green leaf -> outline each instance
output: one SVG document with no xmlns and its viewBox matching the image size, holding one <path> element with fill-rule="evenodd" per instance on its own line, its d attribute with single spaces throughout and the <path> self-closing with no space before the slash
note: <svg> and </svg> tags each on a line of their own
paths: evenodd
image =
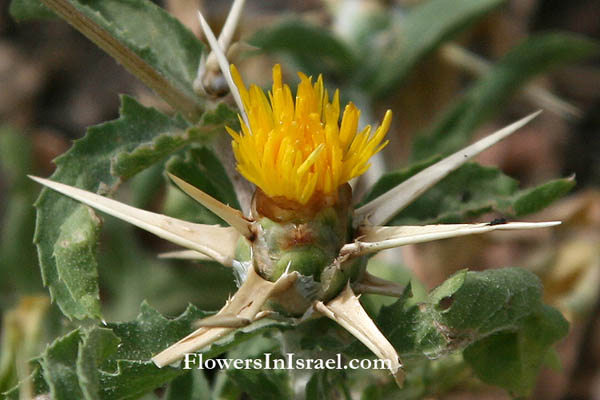
<svg viewBox="0 0 600 400">
<path fill-rule="evenodd" d="M 181 315 L 173 320 L 165 318 L 144 302 L 135 321 L 120 323 L 111 323 L 104 327 L 93 327 L 83 332 L 76 330 L 56 340 L 41 356 L 39 360 L 45 381 L 49 384 L 53 399 L 134 399 L 158 387 L 187 372 L 180 367 L 172 367 L 158 368 L 150 361 L 151 357 L 188 334 L 194 330 L 193 322 L 210 314 L 191 306 Z M 228 349 L 275 326 L 271 323 L 262 323 L 249 326 L 223 339 L 203 352 L 205 359 L 219 355 Z M 201 389 L 202 382 L 195 382 L 197 378 L 192 378 L 190 391 L 198 393 Z"/>
<path fill-rule="evenodd" d="M 74 0 L 42 0 L 42 2 L 114 58 L 130 72 L 151 88 L 168 103 L 190 120 L 197 121 L 204 106 L 204 99 L 193 92 L 193 85 L 203 47 L 200 41 L 176 19 L 164 10 L 148 0 L 94 0 L 90 1 Z"/>
<path fill-rule="evenodd" d="M 316 76 L 326 70 L 348 74 L 352 72 L 356 64 L 356 58 L 349 47 L 330 31 L 303 21 L 294 19 L 286 21 L 259 31 L 251 38 L 249 42 L 267 52 L 284 52 L 292 54 L 305 73 Z"/>
<path fill-rule="evenodd" d="M 372 49 L 368 56 L 365 78 L 360 85 L 374 95 L 379 96 L 391 93 L 422 58 L 436 48 L 443 42 L 451 39 L 455 33 L 461 31 L 487 13 L 502 4 L 504 0 L 431 0 L 422 3 L 412 9 L 407 15 L 401 14 L 396 15 L 390 25 L 389 39 L 384 46 Z"/>
<path fill-rule="evenodd" d="M 45 188 L 36 202 L 37 217 L 34 241 L 37 245 L 44 284 L 49 287 L 51 295 L 67 317 L 80 319 L 88 317 L 99 318 L 100 312 L 96 272 L 95 252 L 100 221 L 89 208 Z M 163 136 L 186 136 L 187 123 L 179 117 L 170 118 L 153 109 L 144 107 L 125 95 L 122 99 L 121 115 L 119 119 L 89 128 L 85 137 L 77 141 L 67 153 L 56 159 L 57 168 L 52 179 L 102 194 L 110 194 L 115 190 L 123 178 L 151 165 L 158 157 L 147 157 L 131 168 L 113 167 L 123 159 L 122 153 L 132 153 L 139 147 L 154 146 L 156 153 L 166 156 L 173 147 L 162 148 Z M 113 175 L 116 168 L 124 176 Z"/>
<path fill-rule="evenodd" d="M 235 208 L 240 209 L 236 194 L 224 168 L 213 152 L 206 147 L 190 149 L 185 155 L 185 159 L 179 156 L 175 156 L 170 159 L 166 166 L 167 171 L 209 194 L 218 200 Z M 211 212 L 186 195 L 182 196 L 179 190 L 170 188 L 167 204 L 167 214 L 177 218 L 181 218 L 195 222 L 213 224 L 218 222 L 226 224 Z"/>
<path fill-rule="evenodd" d="M 410 298 L 408 293 L 392 306 L 383 307 L 378 317 L 379 327 L 403 358 L 420 357 L 435 358 L 463 348 L 494 333 L 506 330 L 513 331 L 519 327 L 522 320 L 541 307 L 541 285 L 538 278 L 530 272 L 515 268 L 506 268 L 481 272 L 468 272 L 462 271 L 452 276 L 442 285 L 429 294 L 427 301 L 413 305 L 406 304 Z"/>
<path fill-rule="evenodd" d="M 20 21 L 37 18 L 51 18 L 56 16 L 52 11 L 38 0 L 12 0 L 10 4 L 9 11 L 10 14 L 15 20 Z"/>
<path fill-rule="evenodd" d="M 39 365 L 32 361 L 33 371 L 30 376 L 23 380 L 17 385 L 6 392 L 0 394 L 5 396 L 4 399 L 9 400 L 21 400 L 27 396 L 31 397 L 30 394 L 36 395 L 47 394 L 50 390 L 46 382 L 42 376 L 41 369 Z M 25 389 L 26 385 L 28 389 Z"/>
<path fill-rule="evenodd" d="M 120 344 L 116 353 L 104 364 L 109 367 L 100 371 L 101 398 L 109 399 L 134 398 L 165 383 L 186 371 L 180 368 L 167 367 L 159 369 L 150 361 L 151 357 L 174 343 L 194 330 L 193 323 L 208 314 L 190 305 L 184 314 L 175 319 L 167 319 L 143 302 L 140 314 L 135 321 L 108 325 L 120 340 Z M 273 328 L 276 324 L 269 322 L 254 324 L 237 331 L 202 351 L 204 359 L 211 358 L 219 355 L 231 348 L 254 336 Z"/>
<path fill-rule="evenodd" d="M 119 343 L 119 338 L 114 334 L 112 330 L 104 328 L 94 328 L 84 333 L 83 338 L 83 342 L 79 344 L 76 370 L 79 380 L 79 385 L 84 394 L 84 398 L 91 400 L 100 399 L 99 395 L 100 383 L 98 375 L 98 371 L 103 361 L 107 359 L 111 354 L 115 352 Z"/>
<path fill-rule="evenodd" d="M 95 258 L 97 241 L 93 239 L 98 237 L 101 223 L 92 210 L 83 206 L 75 206 L 73 211 L 62 223 L 59 228 L 59 234 L 53 248 L 54 261 L 56 265 L 56 271 L 62 283 L 67 288 L 72 299 L 78 306 L 90 313 L 90 316 L 97 317 L 101 316 L 99 300 L 97 263 Z"/>
<path fill-rule="evenodd" d="M 347 387 L 349 383 L 346 375 L 343 375 L 343 371 L 337 370 L 315 370 L 306 385 L 306 400 L 314 400 L 330 398 L 351 398 Z"/>
<path fill-rule="evenodd" d="M 230 182 L 226 172 L 220 161 L 212 151 L 206 147 L 190 149 L 186 154 L 185 160 L 175 155 L 168 163 L 166 167 L 169 172 L 181 178 L 222 202 L 240 210 L 239 204 L 232 183 Z"/>
<path fill-rule="evenodd" d="M 242 393 L 235 383 L 233 383 L 226 370 L 219 370 L 216 374 L 215 381 L 213 385 L 213 398 L 221 400 L 238 400 L 242 395 Z"/>
<path fill-rule="evenodd" d="M 204 262 L 200 265 L 188 262 L 160 260 L 155 254 L 144 249 L 132 226 L 123 226 L 122 222 L 111 218 L 106 221 L 103 227 L 102 241 L 103 249 L 98 256 L 99 264 L 107 266 L 100 276 L 100 285 L 104 296 L 102 304 L 103 314 L 108 320 L 131 320 L 138 314 L 140 301 L 145 298 L 151 298 L 153 306 L 163 313 L 179 313 L 190 302 L 204 310 L 214 310 L 220 308 L 230 293 L 234 293 L 236 289 L 232 270 L 216 263 Z"/>
<path fill-rule="evenodd" d="M 394 305 L 382 308 L 377 320 L 382 331 L 398 351 L 401 357 L 409 360 L 423 358 L 433 359 L 463 349 L 465 359 L 485 382 L 502 386 L 518 394 L 525 394 L 531 389 L 538 372 L 552 345 L 567 334 L 568 324 L 557 310 L 543 304 L 541 299 L 542 289 L 540 281 L 533 273 L 517 268 L 506 268 L 479 272 L 458 272 L 430 293 L 426 301 L 411 305 L 409 291 Z"/>
<path fill-rule="evenodd" d="M 146 362 L 153 356 L 166 348 L 194 330 L 192 323 L 211 314 L 200 310 L 190 304 L 184 313 L 175 319 L 169 319 L 163 316 L 144 301 L 140 307 L 140 312 L 134 321 L 118 323 L 111 323 L 107 325 L 120 340 L 118 352 L 112 357 L 118 360 L 124 360 Z"/>
<path fill-rule="evenodd" d="M 85 398 L 79 384 L 77 373 L 74 367 L 77 361 L 78 353 L 78 347 L 81 340 L 81 335 L 79 330 L 75 330 L 54 341 L 41 356 L 40 362 L 43 372 L 43 376 L 49 387 L 52 398 L 56 400 L 80 400 Z"/>
<path fill-rule="evenodd" d="M 122 181 L 159 162 L 168 156 L 183 149 L 191 143 L 201 142 L 214 133 L 221 130 L 223 122 L 232 120 L 234 113 L 224 104 L 204 114 L 198 125 L 191 127 L 181 117 L 169 117 L 151 108 L 143 107 L 130 97 L 123 96 L 119 119 L 89 128 L 85 137 L 75 142 L 73 148 L 56 160 L 57 169 L 52 178 L 58 181 L 102 194 L 112 194 Z M 72 318 L 100 317 L 97 281 L 97 263 L 95 257 L 100 221 L 90 209 L 52 191 L 44 190 L 36 203 L 38 211 L 34 241 L 37 245 L 44 284 L 49 287 L 51 294 L 65 315 Z M 205 165 L 211 168 L 210 177 L 221 180 L 219 189 L 225 193 L 231 186 L 225 174 L 221 174 L 217 169 L 223 170 L 214 159 Z M 228 194 L 228 201 L 237 205 L 236 198 Z"/>
<path fill-rule="evenodd" d="M 240 390 L 248 395 L 253 399 L 263 399 L 267 400 L 272 399 L 289 399 L 294 397 L 290 386 L 288 370 L 282 369 L 250 369 L 246 370 L 234 369 L 228 369 L 227 373 Z"/>
<path fill-rule="evenodd" d="M 170 383 L 164 398 L 167 400 L 202 400 L 211 398 L 210 386 L 202 370 L 194 369 L 186 374 L 177 377 Z"/>
<path fill-rule="evenodd" d="M 505 175 L 498 169 L 473 163 L 467 163 L 449 175 L 418 198 L 393 218 L 390 224 L 397 225 L 440 223 L 457 223 L 493 211 L 510 216 L 515 215 L 519 216 L 538 211 L 564 195 L 574 184 L 573 180 L 568 178 L 551 181 L 531 189 L 519 190 L 517 181 Z M 435 162 L 435 158 L 415 164 L 406 169 L 384 175 L 374 186 L 366 201 L 373 199 L 407 179 L 411 176 Z"/>
<path fill-rule="evenodd" d="M 464 352 L 464 358 L 471 366 L 479 378 L 487 383 L 503 387 L 515 395 L 525 396 L 529 395 L 534 386 L 538 373 L 546 358 L 552 351 L 551 347 L 568 333 L 569 324 L 558 311 L 548 306 L 543 306 L 523 321 L 519 330 L 515 332 L 502 332 L 488 337 L 466 348 Z"/>
<path fill-rule="evenodd" d="M 188 126 L 181 121 L 183 125 L 174 127 L 154 137 L 151 141 L 141 144 L 130 151 L 124 151 L 115 156 L 111 166 L 112 174 L 127 179 L 151 165 L 180 150 L 188 144 L 196 142 L 207 142 L 216 135 L 224 133 L 224 125 L 237 126 L 237 114 L 226 105 L 221 103 L 215 109 L 203 114 L 199 122 L 194 126 Z M 224 191 L 232 187 L 226 174 L 219 161 L 211 159 L 203 171 L 218 177 L 224 186 Z M 148 126 L 156 122 L 161 123 L 163 117 L 146 121 L 142 119 L 134 121 L 138 124 L 144 123 Z M 237 204 L 237 199 L 234 195 L 228 198 L 233 204 Z"/>
<path fill-rule="evenodd" d="M 458 101 L 450 107 L 432 127 L 419 134 L 414 143 L 413 157 L 416 161 L 437 154 L 447 154 L 459 149 L 469 141 L 474 130 L 499 110 L 514 94 L 519 89 L 532 78 L 555 67 L 577 61 L 599 50 L 598 44 L 588 39 L 572 34 L 544 34 L 530 37 L 510 51 Z"/>
<path fill-rule="evenodd" d="M 559 179 L 551 181 L 532 189 L 522 191 L 522 192 L 515 196 L 513 207 L 516 215 L 524 215 L 533 213 L 543 209 L 557 199 L 565 195 L 574 187 L 576 183 L 574 179 L 570 178 L 568 179 Z"/>
<path fill-rule="evenodd" d="M 491 167 L 486 167 L 473 163 L 467 163 L 452 173 L 426 192 L 397 215 L 393 220 L 393 224 L 415 224 L 439 222 L 446 223 L 457 223 L 487 212 L 494 211 L 505 213 L 510 213 L 510 198 L 518 189 L 518 182 L 505 175 L 498 169 Z"/>
</svg>

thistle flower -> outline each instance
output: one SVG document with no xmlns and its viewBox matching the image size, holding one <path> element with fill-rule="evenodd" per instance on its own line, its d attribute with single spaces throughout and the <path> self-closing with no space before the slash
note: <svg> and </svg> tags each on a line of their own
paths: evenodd
<svg viewBox="0 0 600 400">
<path fill-rule="evenodd" d="M 301 73 L 294 104 L 289 86 L 282 83 L 281 67 L 277 64 L 273 69 L 273 86 L 267 97 L 261 89 L 254 85 L 247 90 L 236 68 L 232 66 L 231 71 L 249 119 L 249 126 L 241 119 L 242 134 L 227 128 L 233 139 L 233 148 L 241 174 L 256 185 L 270 198 L 280 197 L 306 205 L 315 195 L 330 196 L 343 184 L 365 172 L 369 166 L 369 159 L 389 142 L 382 142 L 391 122 L 391 110 L 387 111 L 380 127 L 370 136 L 371 127 L 367 126 L 357 134 L 360 112 L 353 103 L 347 104 L 339 124 L 340 109 L 339 90 L 335 92 L 331 101 L 324 87 L 322 75 L 313 86 L 310 78 Z"/>
<path fill-rule="evenodd" d="M 211 30 L 200 14 L 200 20 L 211 47 L 240 111 L 241 133 L 228 128 L 240 173 L 258 186 L 249 216 L 225 205 L 175 176 L 170 177 L 181 189 L 227 222 L 230 228 L 196 224 L 141 210 L 93 193 L 37 177 L 31 177 L 40 183 L 97 209 L 124 220 L 188 249 L 171 255 L 195 258 L 210 258 L 235 269 L 240 279 L 238 291 L 217 314 L 199 321 L 198 329 L 152 358 L 158 368 L 177 362 L 187 353 L 200 350 L 240 328 L 263 318 L 278 316 L 294 323 L 319 315 L 332 319 L 351 333 L 379 357 L 389 361 L 390 371 L 400 385 L 402 380 L 401 362 L 395 350 L 361 306 L 357 293 L 375 293 L 398 297 L 403 291 L 397 284 L 370 275 L 366 270 L 368 254 L 403 245 L 496 230 L 527 229 L 553 226 L 560 222 L 529 223 L 428 225 L 424 226 L 381 226 L 417 197 L 465 162 L 517 130 L 540 113 L 535 113 L 512 124 L 425 169 L 386 193 L 355 210 L 351 208 L 352 193 L 347 181 L 367 171 L 369 158 L 385 146 L 384 137 L 390 126 L 391 112 L 387 112 L 380 127 L 371 135 L 369 126 L 357 134 L 359 111 L 351 102 L 345 109 L 339 125 L 340 108 L 338 91 L 330 100 L 320 76 L 315 83 L 301 73 L 295 104 L 289 87 L 283 84 L 280 66 L 273 68 L 273 87 L 267 97 L 256 85 L 247 89 L 236 69 L 230 66 Z M 244 246 L 250 251 L 235 251 Z"/>
</svg>

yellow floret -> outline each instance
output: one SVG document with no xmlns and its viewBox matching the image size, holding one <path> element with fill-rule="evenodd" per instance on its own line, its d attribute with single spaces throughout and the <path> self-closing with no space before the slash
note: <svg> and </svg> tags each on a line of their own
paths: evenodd
<svg viewBox="0 0 600 400">
<path fill-rule="evenodd" d="M 345 107 L 340 126 L 339 121 L 340 110 L 339 91 L 336 90 L 331 103 L 320 76 L 314 85 L 309 77 L 301 73 L 295 103 L 288 85 L 283 84 L 280 64 L 273 67 L 273 86 L 267 97 L 261 89 L 255 85 L 246 88 L 236 68 L 232 65 L 231 70 L 235 83 L 239 90 L 248 119 L 248 127 L 240 117 L 241 129 L 239 133 L 227 128 L 233 139 L 232 145 L 240 173 L 256 185 L 269 197 L 283 197 L 305 205 L 316 194 L 330 195 L 351 179 L 364 173 L 369 167 L 368 159 L 387 145 L 388 141 L 381 143 L 390 126 L 392 113 L 388 109 L 380 126 L 372 136 L 370 125 L 357 134 L 360 112 L 352 102 Z"/>
</svg>

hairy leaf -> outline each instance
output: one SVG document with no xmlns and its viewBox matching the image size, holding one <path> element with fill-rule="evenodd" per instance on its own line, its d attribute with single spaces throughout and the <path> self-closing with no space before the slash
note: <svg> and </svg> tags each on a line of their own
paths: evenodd
<svg viewBox="0 0 600 400">
<path fill-rule="evenodd" d="M 432 127 L 418 135 L 414 143 L 413 159 L 419 160 L 438 154 L 451 153 L 467 143 L 476 128 L 496 112 L 502 109 L 501 105 L 510 99 L 513 94 L 533 77 L 554 67 L 574 62 L 592 54 L 600 49 L 597 43 L 573 34 L 558 33 L 533 36 L 527 39 L 508 53 L 457 102 L 452 105 Z"/>
<path fill-rule="evenodd" d="M 98 370 L 103 362 L 116 350 L 120 340 L 110 329 L 104 328 L 94 328 L 83 333 L 83 341 L 78 345 L 78 354 L 76 366 L 76 370 L 79 380 L 79 385 L 84 394 L 85 399 L 99 399 L 100 383 L 98 374 Z"/>
<path fill-rule="evenodd" d="M 134 321 L 122 323 L 111 323 L 102 328 L 94 327 L 84 331 L 75 330 L 55 341 L 39 359 L 44 378 L 50 388 L 53 398 L 58 400 L 71 399 L 135 399 L 187 372 L 181 366 L 158 368 L 150 361 L 151 357 L 193 330 L 193 322 L 209 314 L 191 306 L 180 316 L 174 319 L 167 319 L 143 302 L 139 315 Z M 229 348 L 271 328 L 269 322 L 250 326 L 229 336 L 214 344 L 203 353 L 205 359 L 219 355 Z"/>
<path fill-rule="evenodd" d="M 154 109 L 143 107 L 130 97 L 123 96 L 119 119 L 89 128 L 85 137 L 75 142 L 71 150 L 56 159 L 57 169 L 51 179 L 103 194 L 111 194 L 122 181 L 157 162 L 215 129 L 213 125 L 191 127 L 180 117 L 168 117 Z M 90 209 L 74 201 L 49 190 L 44 190 L 36 203 L 38 211 L 34 241 L 37 245 L 44 282 L 64 314 L 71 318 L 100 317 L 95 252 L 100 221 Z M 214 112 L 206 114 L 202 120 L 213 124 L 230 113 L 220 107 Z"/>
<path fill-rule="evenodd" d="M 488 212 L 495 211 L 510 216 L 515 215 L 519 216 L 539 211 L 568 192 L 574 185 L 574 181 L 570 178 L 554 180 L 531 189 L 519 190 L 517 181 L 505 175 L 498 168 L 486 167 L 473 163 L 468 163 L 450 174 L 439 183 L 427 191 L 393 218 L 390 224 L 401 225 L 441 223 L 456 223 Z M 364 202 L 373 199 L 407 179 L 411 176 L 435 162 L 435 158 L 415 164 L 406 169 L 384 175 L 374 186 Z"/>
<path fill-rule="evenodd" d="M 265 368 L 266 364 L 263 364 L 262 368 L 253 368 L 249 370 L 234 369 L 230 368 L 223 371 L 226 373 L 226 381 L 233 384 L 239 391 L 247 394 L 252 398 L 260 399 L 281 398 L 293 398 L 291 383 L 291 375 L 294 372 L 286 369 L 272 369 L 273 365 L 273 360 L 281 356 L 280 352 L 281 343 L 266 335 L 260 336 L 255 336 L 246 341 L 243 346 L 238 346 L 227 353 L 227 357 L 232 359 L 249 360 L 259 360 L 264 363 L 266 358 L 266 354 L 269 354 L 271 369 Z M 218 388 L 214 396 L 220 396 L 222 388 Z"/>
<path fill-rule="evenodd" d="M 480 379 L 487 383 L 503 387 L 515 395 L 522 396 L 529 395 L 534 386 L 540 368 L 551 351 L 551 347 L 568 333 L 569 324 L 558 311 L 548 306 L 543 306 L 523 321 L 520 328 L 516 331 L 502 332 L 488 337 L 466 348 L 464 352 L 464 358 L 471 366 Z"/>
<path fill-rule="evenodd" d="M 23 380 L 17 385 L 6 392 L 0 394 L 5 396 L 4 399 L 11 400 L 21 400 L 25 397 L 31 397 L 31 394 L 38 395 L 48 394 L 50 390 L 42 375 L 40 366 L 35 360 L 30 363 L 34 365 L 33 370 L 29 377 Z"/>
<path fill-rule="evenodd" d="M 79 379 L 75 367 L 78 355 L 78 347 L 81 340 L 81 335 L 79 330 L 74 330 L 66 335 L 55 340 L 46 350 L 42 355 L 39 361 L 43 371 L 43 376 L 49 387 L 52 398 L 58 400 L 80 400 L 85 398 L 79 383 Z"/>
<path fill-rule="evenodd" d="M 161 135 L 157 136 L 151 141 L 140 145 L 131 151 L 123 151 L 114 158 L 111 168 L 113 174 L 126 179 L 136 174 L 150 165 L 155 163 L 176 152 L 192 142 L 206 142 L 213 138 L 215 134 L 223 133 L 225 125 L 235 125 L 237 121 L 237 114 L 221 102 L 214 110 L 204 113 L 197 125 L 188 127 L 182 132 L 165 132 Z M 223 168 L 218 160 L 210 160 L 210 167 L 222 172 Z M 232 187 L 226 174 L 222 174 L 218 176 L 222 181 L 225 188 Z M 212 173 L 207 165 L 203 172 Z M 235 198 L 228 199 L 237 202 Z"/>
<path fill-rule="evenodd" d="M 541 302 L 541 284 L 536 276 L 529 272 L 515 268 L 507 268 L 480 272 L 472 272 L 462 271 L 454 275 L 440 286 L 430 293 L 426 301 L 411 305 L 408 301 L 410 297 L 409 292 L 395 304 L 381 309 L 378 319 L 379 325 L 386 336 L 398 351 L 401 357 L 412 358 L 426 357 L 432 359 L 469 346 L 479 346 L 478 342 L 501 332 L 524 334 L 529 331 L 531 318 L 536 318 L 540 312 L 549 312 Z M 540 336 L 548 335 L 553 338 L 565 336 L 565 330 L 556 331 L 553 325 L 538 324 Z M 557 339 L 541 344 L 545 352 Z M 490 357 L 487 364 L 495 366 Z M 539 364 L 535 368 L 536 374 Z"/>
<path fill-rule="evenodd" d="M 27 0 L 18 0 L 12 5 L 14 17 L 21 18 L 36 17 L 50 9 L 86 36 L 152 89 L 168 103 L 190 120 L 195 121 L 200 117 L 205 101 L 193 91 L 192 86 L 204 46 L 186 27 L 164 10 L 148 0 L 94 0 L 90 1 L 72 0 Z"/>
<path fill-rule="evenodd" d="M 503 0 L 431 0 L 422 3 L 412 9 L 407 15 L 397 14 L 390 25 L 389 38 L 382 47 L 372 49 L 369 55 L 369 63 L 362 86 L 367 90 L 375 95 L 389 94 L 407 75 L 416 64 L 420 60 L 443 42 L 452 38 L 454 34 L 465 28 L 487 13 L 503 3 Z"/>
<path fill-rule="evenodd" d="M 100 312 L 96 271 L 95 252 L 100 221 L 89 208 L 45 188 L 35 204 L 38 211 L 34 241 L 38 247 L 38 251 L 44 284 L 49 287 L 51 295 L 66 316 L 70 318 L 100 317 Z M 125 151 L 130 151 L 160 135 L 178 133 L 183 134 L 187 125 L 182 119 L 170 119 L 155 110 L 143 107 L 125 95 L 122 99 L 121 115 L 119 119 L 89 128 L 86 137 L 75 142 L 71 150 L 56 159 L 57 169 L 53 175 L 53 179 L 85 189 L 105 193 L 113 192 L 121 181 L 120 177 L 110 174 L 114 157 Z"/>
<path fill-rule="evenodd" d="M 110 399 L 125 398 L 133 398 L 158 386 L 175 376 L 185 372 L 180 366 L 176 368 L 172 367 L 158 368 L 149 360 L 154 355 L 166 348 L 194 330 L 192 323 L 208 314 L 190 306 L 180 317 L 171 320 L 164 317 L 146 304 L 142 304 L 140 314 L 135 321 L 108 325 L 121 340 L 120 345 L 112 360 L 106 363 L 111 367 L 116 367 L 116 373 L 112 372 L 108 368 L 100 372 L 100 380 L 102 397 Z M 250 338 L 271 328 L 271 323 L 253 324 L 225 338 L 202 351 L 204 359 L 214 357 Z"/>
</svg>

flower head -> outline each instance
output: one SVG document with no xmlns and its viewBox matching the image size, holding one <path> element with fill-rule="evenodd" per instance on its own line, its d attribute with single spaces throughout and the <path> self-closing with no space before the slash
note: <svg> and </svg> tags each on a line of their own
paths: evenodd
<svg viewBox="0 0 600 400">
<path fill-rule="evenodd" d="M 227 128 L 233 139 L 232 145 L 240 173 L 247 179 L 255 184 L 270 198 L 282 197 L 304 205 L 315 195 L 335 195 L 339 186 L 364 173 L 369 167 L 369 159 L 389 142 L 382 142 L 391 122 L 391 110 L 387 111 L 381 124 L 371 136 L 371 127 L 367 126 L 359 134 L 358 127 L 360 112 L 352 102 L 345 106 L 340 125 L 339 120 L 340 113 L 339 90 L 330 99 L 321 76 L 313 83 L 311 78 L 301 73 L 295 101 L 288 85 L 282 83 L 281 66 L 275 65 L 273 69 L 273 85 L 267 96 L 256 84 L 246 88 L 237 70 L 232 66 L 231 71 L 242 100 L 249 126 L 240 117 L 241 133 Z"/>
</svg>

